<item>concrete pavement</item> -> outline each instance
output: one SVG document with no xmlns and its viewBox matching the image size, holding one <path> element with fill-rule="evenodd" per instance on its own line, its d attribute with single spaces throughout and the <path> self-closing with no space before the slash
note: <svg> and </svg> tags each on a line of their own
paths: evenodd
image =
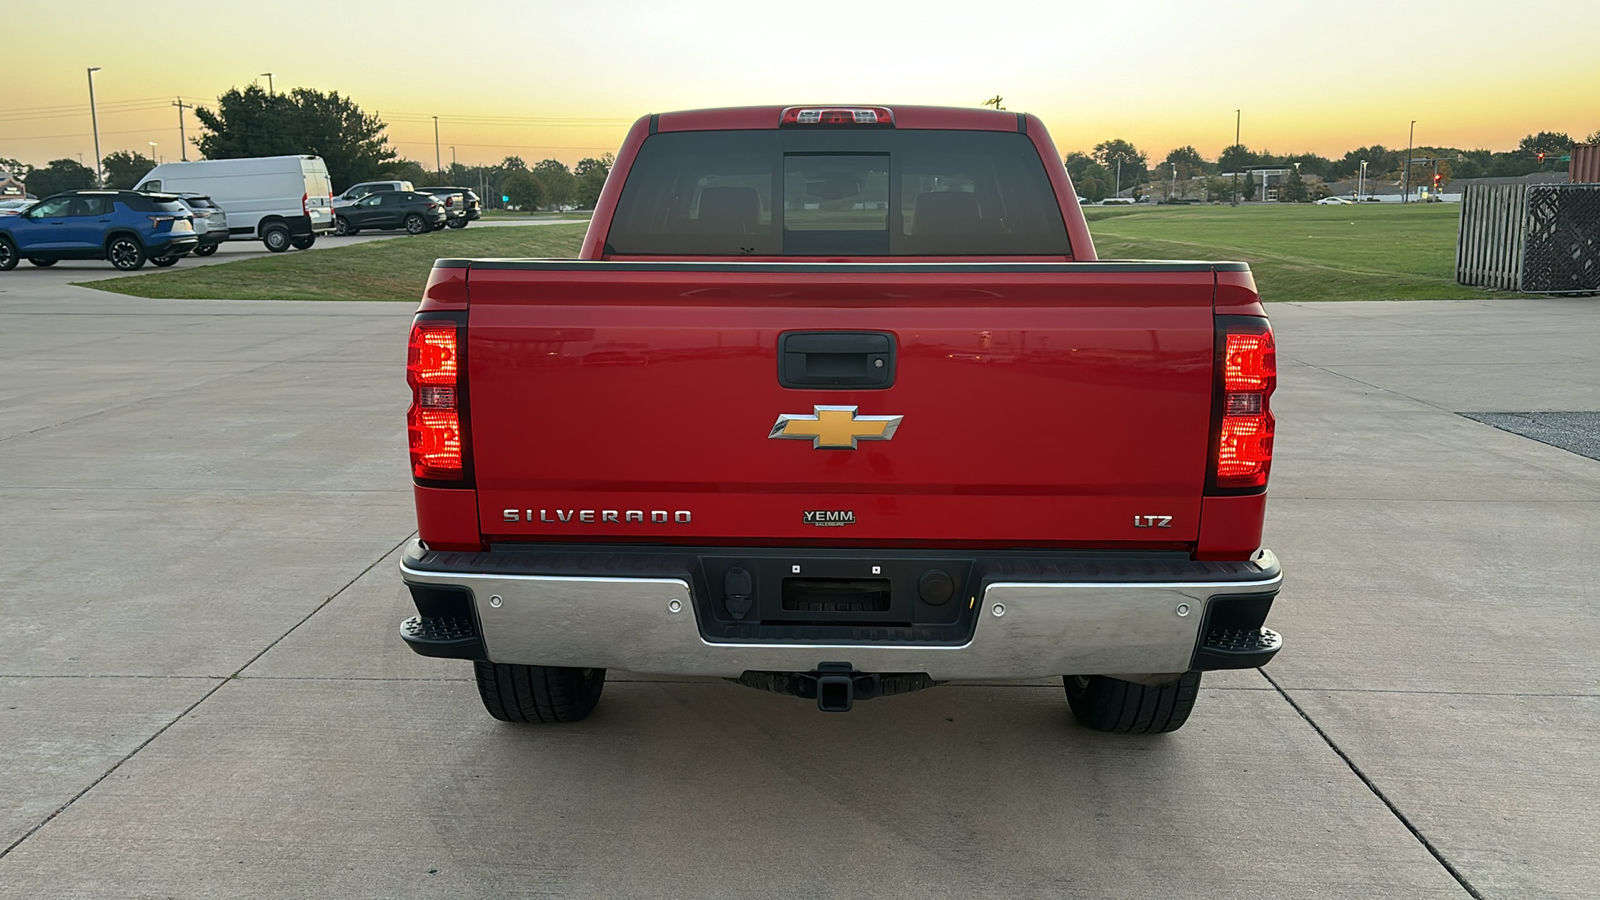
<svg viewBox="0 0 1600 900">
<path fill-rule="evenodd" d="M 953 686 L 864 704 L 848 716 L 715 681 L 676 681 L 615 674 L 594 717 L 573 727 L 518 728 L 491 721 L 479 707 L 467 664 L 418 658 L 400 646 L 394 627 L 409 611 L 395 569 L 396 550 L 414 527 L 404 459 L 402 358 L 410 304 L 152 301 L 45 284 L 0 288 L 0 546 L 0 616 L 0 897 L 232 896 L 1191 897 L 1590 897 L 1600 876 L 1596 733 L 1600 728 L 1600 559 L 1600 463 L 1457 416 L 1456 411 L 1600 410 L 1600 302 L 1573 300 L 1273 305 L 1280 346 L 1279 439 L 1266 541 L 1285 561 L 1287 584 L 1271 623 L 1287 635 L 1287 650 L 1265 671 L 1208 676 L 1193 719 L 1176 735 L 1141 740 L 1091 734 L 1072 726 L 1059 683 Z"/>
</svg>

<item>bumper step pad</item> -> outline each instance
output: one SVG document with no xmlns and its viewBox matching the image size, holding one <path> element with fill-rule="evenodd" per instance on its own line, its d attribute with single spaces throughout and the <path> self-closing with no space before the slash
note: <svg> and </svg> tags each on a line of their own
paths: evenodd
<svg viewBox="0 0 1600 900">
<path fill-rule="evenodd" d="M 476 623 L 470 618 L 456 616 L 444 617 L 430 617 L 414 616 L 403 621 L 400 626 L 400 637 L 417 653 L 424 656 L 448 658 L 482 658 L 482 646 Z"/>
<path fill-rule="evenodd" d="M 1208 632 L 1196 655 L 1196 668 L 1211 669 L 1230 669 L 1253 668 L 1265 665 L 1283 647 L 1283 637 L 1269 628 L 1261 627 L 1254 629 L 1214 629 Z"/>
</svg>

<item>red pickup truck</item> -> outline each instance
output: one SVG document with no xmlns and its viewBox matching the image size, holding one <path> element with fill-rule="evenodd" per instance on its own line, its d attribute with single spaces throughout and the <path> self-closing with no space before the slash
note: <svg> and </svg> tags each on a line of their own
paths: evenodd
<svg viewBox="0 0 1600 900">
<path fill-rule="evenodd" d="M 639 119 L 622 145 L 577 259 L 438 260 L 410 332 L 410 449 L 420 536 L 405 551 L 401 572 L 418 612 L 400 634 L 419 654 L 473 660 L 483 704 L 496 719 L 521 722 L 578 721 L 596 706 L 607 670 L 715 677 L 814 700 L 826 712 L 948 681 L 1062 676 L 1073 714 L 1092 730 L 1145 733 L 1173 731 L 1188 718 L 1204 670 L 1261 666 L 1282 644 L 1264 622 L 1282 581 L 1278 560 L 1259 546 L 1275 422 L 1269 406 L 1277 375 L 1272 333 L 1247 267 L 1239 263 L 1099 261 L 1060 157 L 1038 118 L 998 111 L 923 107 L 766 107 L 664 113 Z"/>
</svg>

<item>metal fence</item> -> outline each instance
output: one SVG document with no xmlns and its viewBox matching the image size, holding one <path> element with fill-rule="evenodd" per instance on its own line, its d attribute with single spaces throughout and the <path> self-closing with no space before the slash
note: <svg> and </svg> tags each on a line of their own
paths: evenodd
<svg viewBox="0 0 1600 900">
<path fill-rule="evenodd" d="M 1600 293 L 1600 184 L 1560 185 L 1470 185 L 1465 192 L 1459 225 L 1455 276 L 1460 284 L 1531 293 Z"/>
</svg>

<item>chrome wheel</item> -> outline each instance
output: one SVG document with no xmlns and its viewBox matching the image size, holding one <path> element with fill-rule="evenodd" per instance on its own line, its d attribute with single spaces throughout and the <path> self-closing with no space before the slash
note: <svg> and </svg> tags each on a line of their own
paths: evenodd
<svg viewBox="0 0 1600 900">
<path fill-rule="evenodd" d="M 409 215 L 405 221 L 405 228 L 409 235 L 418 235 L 424 233 L 429 230 L 427 223 L 420 216 L 414 215 Z"/>
</svg>

